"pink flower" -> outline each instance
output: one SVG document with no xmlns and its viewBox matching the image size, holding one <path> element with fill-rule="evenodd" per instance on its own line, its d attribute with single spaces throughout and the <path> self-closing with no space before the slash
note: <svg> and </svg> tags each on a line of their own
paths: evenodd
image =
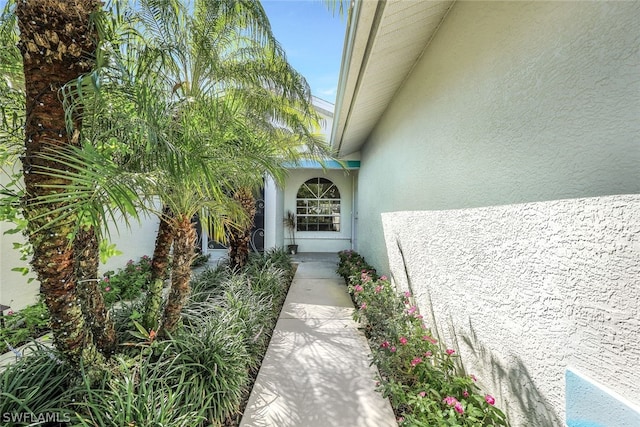
<svg viewBox="0 0 640 427">
<path fill-rule="evenodd" d="M 415 318 L 419 319 L 423 319 L 423 316 L 419 314 L 418 314 L 414 316 Z"/>
<path fill-rule="evenodd" d="M 406 345 L 408 341 L 407 338 L 403 337 L 402 336 L 399 340 L 400 344 L 405 345 Z"/>
<path fill-rule="evenodd" d="M 477 382 L 477 377 L 475 375 L 471 374 L 470 377 L 474 382 Z"/>
<path fill-rule="evenodd" d="M 409 291 L 405 291 L 404 294 L 405 297 L 407 298 L 411 297 L 411 293 Z"/>
<path fill-rule="evenodd" d="M 368 307 L 367 306 L 366 302 L 363 302 L 360 307 L 360 310 L 364 310 Z"/>
<path fill-rule="evenodd" d="M 387 341 L 385 341 L 381 343 L 380 347 L 384 348 L 388 348 L 390 345 L 391 344 Z"/>
<path fill-rule="evenodd" d="M 378 287 L 377 285 L 374 291 L 376 294 L 380 293 L 382 289 L 382 286 L 378 285 Z"/>
<path fill-rule="evenodd" d="M 469 396 L 469 394 L 467 390 L 464 390 L 463 393 L 463 397 L 468 398 Z"/>
<path fill-rule="evenodd" d="M 422 339 L 431 342 L 429 343 L 436 344 L 437 342 L 437 340 L 428 335 L 426 335 L 422 337 Z"/>
<path fill-rule="evenodd" d="M 417 357 L 415 358 L 410 362 L 413 367 L 414 365 L 414 367 L 423 361 L 422 360 L 420 357 Z"/>
<path fill-rule="evenodd" d="M 398 423 L 400 423 L 404 422 L 404 417 L 398 417 L 397 420 Z"/>
<path fill-rule="evenodd" d="M 110 280 L 111 279 L 107 276 L 106 275 L 103 279 L 104 282 L 108 283 Z"/>
<path fill-rule="evenodd" d="M 424 353 L 425 358 L 426 357 L 430 357 L 432 356 L 432 352 L 430 351 L 428 351 Z"/>
<path fill-rule="evenodd" d="M 419 395 L 420 397 L 424 397 L 426 396 L 426 392 L 424 391 L 420 392 Z"/>
<path fill-rule="evenodd" d="M 454 406 L 454 410 L 460 414 L 463 414 L 464 412 L 464 410 L 461 403 L 459 402 L 457 402 Z"/>
<path fill-rule="evenodd" d="M 388 280 L 388 277 L 386 275 L 382 275 L 380 278 L 380 280 L 384 281 Z"/>
<path fill-rule="evenodd" d="M 495 398 L 492 396 L 488 394 L 486 395 L 485 396 L 485 401 L 490 405 L 494 405 L 495 403 Z"/>
<path fill-rule="evenodd" d="M 16 313 L 12 310 L 8 310 L 7 315 L 11 316 L 12 315 Z"/>
<path fill-rule="evenodd" d="M 443 399 L 443 403 L 444 403 L 449 406 L 453 406 L 458 402 L 456 398 L 452 396 L 448 396 Z"/>
<path fill-rule="evenodd" d="M 126 264 L 129 266 L 133 264 L 134 262 L 134 261 L 130 259 Z"/>
<path fill-rule="evenodd" d="M 455 353 L 455 350 L 451 349 L 447 349 L 446 351 L 447 355 L 451 356 L 452 355 Z"/>
<path fill-rule="evenodd" d="M 363 287 L 360 285 L 356 285 L 354 288 L 354 292 L 359 292 L 363 291 Z"/>
<path fill-rule="evenodd" d="M 393 346 L 390 348 L 390 351 L 394 353 L 395 351 L 396 353 L 396 348 L 397 347 Z"/>
<path fill-rule="evenodd" d="M 408 315 L 409 314 L 410 315 L 416 312 L 417 308 L 416 306 L 413 306 L 411 307 L 407 310 Z"/>
<path fill-rule="evenodd" d="M 109 292 L 111 289 L 108 285 L 105 289 L 106 292 Z"/>
</svg>

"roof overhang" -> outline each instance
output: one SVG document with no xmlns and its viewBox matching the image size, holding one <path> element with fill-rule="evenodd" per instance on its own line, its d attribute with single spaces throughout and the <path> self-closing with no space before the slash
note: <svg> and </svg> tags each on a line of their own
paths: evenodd
<svg viewBox="0 0 640 427">
<path fill-rule="evenodd" d="M 423 1 L 389 0 L 384 1 L 354 0 L 347 25 L 331 140 L 332 147 L 342 156 L 358 151 L 423 53 L 453 4 L 453 0 L 439 1 Z"/>
</svg>

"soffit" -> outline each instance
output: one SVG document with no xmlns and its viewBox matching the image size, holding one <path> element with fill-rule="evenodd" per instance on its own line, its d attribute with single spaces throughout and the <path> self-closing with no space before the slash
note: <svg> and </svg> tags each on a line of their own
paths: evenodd
<svg viewBox="0 0 640 427">
<path fill-rule="evenodd" d="M 454 1 L 395 0 L 381 1 L 360 0 L 358 13 L 347 30 L 347 39 L 343 56 L 336 113 L 332 135 L 332 145 L 343 155 L 358 151 L 413 68 L 449 10 Z"/>
</svg>

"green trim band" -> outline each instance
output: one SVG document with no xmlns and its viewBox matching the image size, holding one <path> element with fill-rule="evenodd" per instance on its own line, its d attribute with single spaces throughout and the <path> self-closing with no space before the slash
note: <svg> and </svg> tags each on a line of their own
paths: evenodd
<svg viewBox="0 0 640 427">
<path fill-rule="evenodd" d="M 294 163 L 288 162 L 284 164 L 285 167 L 291 169 L 360 169 L 360 160 L 342 160 L 338 161 L 334 160 L 327 160 L 322 162 L 314 160 L 302 160 Z"/>
</svg>

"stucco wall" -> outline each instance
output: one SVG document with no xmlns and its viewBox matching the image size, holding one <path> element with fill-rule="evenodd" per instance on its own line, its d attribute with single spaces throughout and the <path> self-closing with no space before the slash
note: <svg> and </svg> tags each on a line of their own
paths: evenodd
<svg viewBox="0 0 640 427">
<path fill-rule="evenodd" d="M 12 223 L 4 222 L 0 222 L 0 304 L 6 305 L 10 306 L 13 311 L 18 310 L 37 301 L 37 295 L 39 291 L 39 283 L 34 280 L 29 282 L 28 278 L 34 278 L 33 274 L 25 276 L 18 272 L 12 271 L 13 268 L 20 268 L 29 267 L 29 262 L 20 259 L 20 253 L 12 247 L 14 243 L 23 243 L 24 240 L 21 234 L 4 235 L 5 231 L 13 229 L 15 227 Z"/>
<path fill-rule="evenodd" d="M 568 198 L 640 192 L 638 169 L 640 156 L 640 2 L 480 2 L 456 3 L 363 148 L 359 184 L 359 250 L 375 263 L 384 267 L 386 260 L 379 213 L 399 210 L 450 209 Z"/>
<path fill-rule="evenodd" d="M 385 213 L 382 217 L 392 276 L 401 289 L 411 288 L 428 324 L 436 325 L 440 338 L 449 345 L 457 345 L 467 369 L 477 374 L 488 389 L 496 394 L 500 405 L 508 408 L 514 425 L 543 426 L 564 425 L 565 368 L 575 368 L 640 406 L 640 386 L 636 378 L 640 370 L 640 222 L 640 195 L 628 195 L 554 201 L 456 210 Z"/>
<path fill-rule="evenodd" d="M 119 231 L 112 226 L 110 240 L 122 254 L 109 258 L 106 264 L 100 264 L 100 271 L 116 270 L 124 267 L 129 259 L 136 261 L 144 255 L 152 256 L 159 223 L 158 217 L 154 216 L 144 216 L 140 218 L 140 222 L 132 221 L 128 230 L 123 224 L 119 224 Z"/>
<path fill-rule="evenodd" d="M 29 267 L 29 261 L 21 261 L 19 252 L 13 249 L 13 242 L 24 242 L 25 240 L 21 234 L 3 235 L 5 231 L 14 228 L 12 224 L 0 221 L 0 304 L 10 305 L 13 310 L 18 310 L 37 301 L 40 286 L 33 273 L 27 276 L 11 270 L 16 267 Z M 123 268 L 129 259 L 137 260 L 144 255 L 152 256 L 158 224 L 157 218 L 143 218 L 140 224 L 133 222 L 130 231 L 120 224 L 120 234 L 112 227 L 111 242 L 116 244 L 116 249 L 122 252 L 122 255 L 115 256 L 109 259 L 106 264 L 100 264 L 99 268 L 101 272 Z M 30 283 L 29 278 L 35 278 Z"/>
</svg>

